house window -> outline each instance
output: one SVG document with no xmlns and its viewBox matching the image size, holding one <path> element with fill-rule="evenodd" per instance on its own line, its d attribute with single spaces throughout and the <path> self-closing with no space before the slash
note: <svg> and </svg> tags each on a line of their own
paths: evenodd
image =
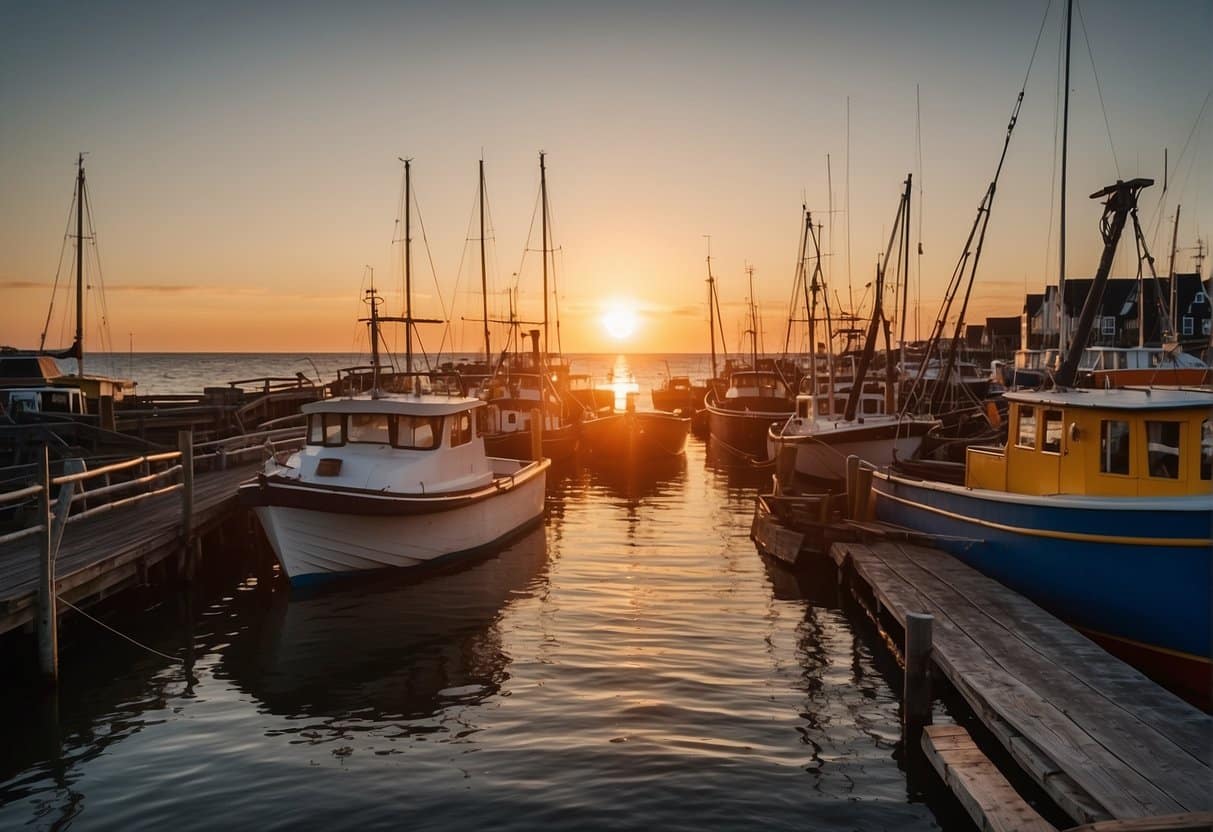
<svg viewBox="0 0 1213 832">
<path fill-rule="evenodd" d="M 1020 406 L 1019 411 L 1015 446 L 1034 450 L 1036 446 L 1036 416 L 1034 407 Z"/>
<path fill-rule="evenodd" d="M 1127 421 L 1113 420 L 1102 420 L 1101 425 L 1100 450 L 1100 473 L 1121 474 L 1128 474 L 1130 461 L 1130 426 Z"/>
<path fill-rule="evenodd" d="M 1199 291 L 1195 294 L 1194 301 L 1195 304 L 1205 304 L 1207 297 L 1205 291 Z"/>
<path fill-rule="evenodd" d="M 1058 410 L 1045 410 L 1044 415 L 1044 437 L 1042 450 L 1051 453 L 1060 453 L 1063 429 L 1062 412 Z"/>
<path fill-rule="evenodd" d="M 1189 336 L 1194 334 L 1194 318 L 1190 316 L 1184 316 L 1182 320 L 1182 334 Z"/>
<path fill-rule="evenodd" d="M 453 447 L 465 444 L 471 441 L 471 420 L 469 415 L 466 411 L 461 413 L 453 420 L 451 436 L 451 446 Z"/>
<path fill-rule="evenodd" d="M 1101 335 L 1106 335 L 1108 336 L 1115 335 L 1115 317 L 1111 316 L 1104 316 L 1101 320 Z"/>
<path fill-rule="evenodd" d="M 1148 469 L 1149 476 L 1158 478 L 1177 479 L 1179 474 L 1180 444 L 1180 423 L 1168 421 L 1146 421 Z"/>
<path fill-rule="evenodd" d="M 1201 451 L 1200 476 L 1203 481 L 1213 479 L 1213 421 L 1206 419 L 1202 421 L 1201 444 L 1200 453 Z"/>
<path fill-rule="evenodd" d="M 1211 331 L 1211 324 L 1213 324 L 1213 319 L 1206 318 L 1202 320 L 1202 334 L 1206 335 L 1210 335 Z"/>
</svg>

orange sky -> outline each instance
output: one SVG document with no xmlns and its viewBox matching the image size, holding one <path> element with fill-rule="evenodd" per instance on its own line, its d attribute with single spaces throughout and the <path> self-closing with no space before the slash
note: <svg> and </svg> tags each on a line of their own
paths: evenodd
<svg viewBox="0 0 1213 832">
<path fill-rule="evenodd" d="M 377 8 L 376 13 L 313 9 L 291 16 L 221 4 L 187 13 L 150 6 L 103 10 L 81 5 L 79 32 L 39 8 L 5 9 L 0 34 L 0 287 L 0 343 L 35 347 L 43 327 L 71 195 L 75 153 L 85 149 L 100 248 L 110 340 L 120 351 L 348 351 L 366 343 L 356 322 L 368 264 L 395 312 L 399 309 L 400 249 L 393 244 L 402 155 L 410 155 L 429 254 L 415 229 L 416 310 L 431 317 L 451 308 L 456 347 L 478 349 L 480 300 L 475 225 L 476 160 L 485 155 L 492 225 L 489 261 L 495 316 L 507 312 L 504 291 L 519 270 L 521 314 L 538 316 L 538 255 L 523 255 L 538 185 L 537 151 L 547 149 L 564 351 L 706 352 L 705 235 L 709 234 L 731 350 L 741 339 L 746 263 L 754 266 L 768 350 L 780 349 L 794 266 L 802 198 L 826 226 L 830 285 L 845 298 L 848 268 L 856 298 L 862 295 L 895 213 L 902 180 L 912 170 L 923 185 L 912 210 L 922 218 L 922 324 L 928 326 L 993 169 L 1047 4 L 948 4 L 910 11 L 892 3 L 812 8 L 772 2 L 744 12 L 726 7 L 518 8 L 466 17 L 453 10 Z M 1071 144 L 1070 275 L 1090 275 L 1098 257 L 1098 208 L 1085 195 L 1120 177 L 1161 176 L 1163 148 L 1169 148 L 1171 182 L 1164 205 L 1159 184 L 1143 198 L 1141 218 L 1163 269 L 1174 205 L 1182 202 L 1180 269 L 1190 270 L 1192 246 L 1213 227 L 1213 106 L 1205 106 L 1213 73 L 1213 9 L 1204 2 L 1174 3 L 1166 14 L 1117 1 L 1082 22 L 1092 51 L 1075 46 Z M 1054 152 L 1059 12 L 1051 10 L 997 199 L 970 319 L 1018 313 L 1024 292 L 1056 279 Z M 637 329 L 624 343 L 610 338 L 600 320 L 611 302 L 636 309 Z M 65 297 L 59 297 L 47 344 L 66 343 Z M 90 298 L 90 349 L 98 350 L 99 296 Z M 916 147 L 916 84 L 921 89 L 921 167 Z M 1133 274 L 1133 256 L 1122 252 L 1115 273 Z M 442 332 L 426 329 L 426 344 L 436 347 Z"/>
</svg>

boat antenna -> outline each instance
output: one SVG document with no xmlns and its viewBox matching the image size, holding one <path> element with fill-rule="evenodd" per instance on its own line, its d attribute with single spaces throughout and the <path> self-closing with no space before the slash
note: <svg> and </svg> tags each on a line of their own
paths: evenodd
<svg viewBox="0 0 1213 832">
<path fill-rule="evenodd" d="M 1173 236 L 1170 256 L 1169 275 L 1169 317 L 1172 335 L 1178 336 L 1177 299 L 1177 287 L 1175 263 L 1178 229 L 1182 205 L 1177 204 L 1173 229 Z M 1200 275 L 1198 269 L 1198 280 Z"/>
</svg>

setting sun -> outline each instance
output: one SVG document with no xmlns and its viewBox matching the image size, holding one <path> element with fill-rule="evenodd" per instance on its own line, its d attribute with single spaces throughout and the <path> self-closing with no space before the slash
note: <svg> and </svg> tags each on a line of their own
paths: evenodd
<svg viewBox="0 0 1213 832">
<path fill-rule="evenodd" d="M 627 339 L 635 333 L 638 323 L 638 318 L 633 306 L 620 301 L 612 301 L 605 309 L 601 318 L 602 326 L 613 339 L 620 341 Z"/>
</svg>

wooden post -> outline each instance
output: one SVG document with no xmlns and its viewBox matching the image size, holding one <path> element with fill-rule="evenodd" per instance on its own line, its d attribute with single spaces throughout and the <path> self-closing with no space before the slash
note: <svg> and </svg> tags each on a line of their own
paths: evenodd
<svg viewBox="0 0 1213 832">
<path fill-rule="evenodd" d="M 795 447 L 790 445 L 781 445 L 777 453 L 776 462 L 776 472 L 780 494 L 788 493 L 788 488 L 793 481 L 795 472 L 795 462 L 797 451 Z"/>
<path fill-rule="evenodd" d="M 193 533 L 194 477 L 192 430 L 180 430 L 178 434 L 178 447 L 182 454 L 180 461 L 182 468 L 182 533 L 187 549 Z"/>
<path fill-rule="evenodd" d="M 115 431 L 116 427 L 114 408 L 114 400 L 112 395 L 104 395 L 99 398 L 99 423 L 101 428 L 108 431 Z"/>
<path fill-rule="evenodd" d="M 852 518 L 860 522 L 870 520 L 869 513 L 871 498 L 871 487 L 874 470 L 860 463 L 856 475 L 856 492 L 854 502 L 855 516 Z"/>
<path fill-rule="evenodd" d="M 906 616 L 905 633 L 905 668 L 903 698 L 903 735 L 908 747 L 918 748 L 923 727 L 931 722 L 931 704 L 930 667 L 932 644 L 933 616 L 929 614 L 909 612 Z"/>
<path fill-rule="evenodd" d="M 42 487 L 39 504 L 38 517 L 44 528 L 39 555 L 39 578 L 37 635 L 40 670 L 45 681 L 52 685 L 57 684 L 58 674 L 57 635 L 57 618 L 54 565 L 54 532 L 51 513 L 51 482 L 48 447 L 43 445 L 40 462 Z"/>
<path fill-rule="evenodd" d="M 531 458 L 535 460 L 539 460 L 543 458 L 542 438 L 543 434 L 543 413 L 542 409 L 533 409 L 531 412 L 530 429 L 531 447 Z"/>
<path fill-rule="evenodd" d="M 849 455 L 846 460 L 846 498 L 847 516 L 852 519 L 857 519 L 857 514 L 855 502 L 855 498 L 857 493 L 857 478 L 859 467 L 859 457 L 856 455 Z"/>
</svg>

